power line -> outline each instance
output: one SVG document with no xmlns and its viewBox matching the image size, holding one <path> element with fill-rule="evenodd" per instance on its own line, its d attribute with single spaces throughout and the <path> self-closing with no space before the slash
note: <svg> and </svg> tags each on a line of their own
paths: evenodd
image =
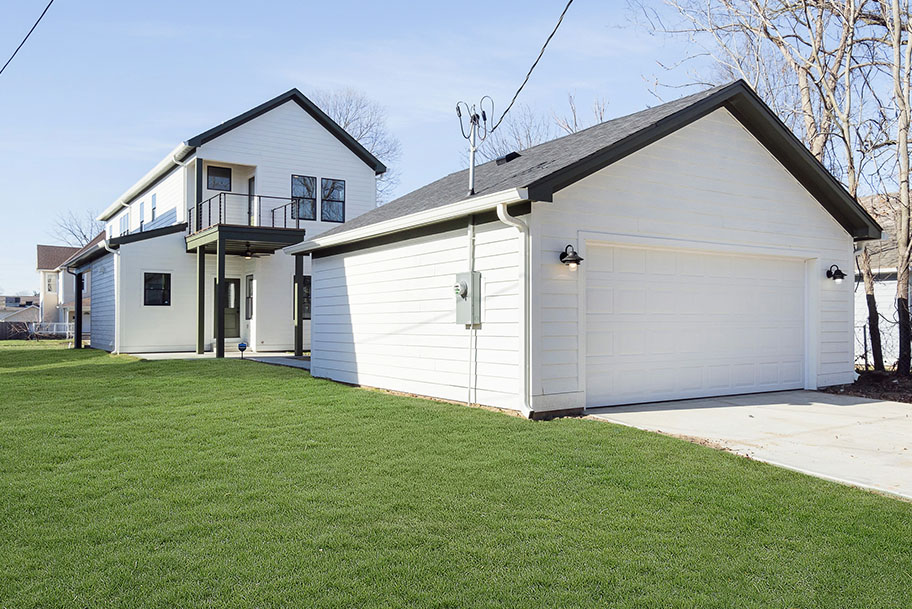
<svg viewBox="0 0 912 609">
<path fill-rule="evenodd" d="M 544 43 L 539 54 L 527 73 L 522 83 L 514 95 L 511 101 L 500 118 L 491 130 L 493 132 L 498 127 L 513 105 L 524 87 L 530 78 L 533 71 L 539 62 L 543 55 L 547 46 L 556 33 L 573 0 L 569 0 L 562 12 L 553 30 Z"/>
<path fill-rule="evenodd" d="M 53 4 L 54 0 L 50 0 L 50 1 L 35 23 L 28 32 L 25 37 L 15 50 L 11 56 L 6 62 L 0 70 L 0 76 L 4 71 L 31 35 L 47 12 L 51 5 Z"/>
</svg>

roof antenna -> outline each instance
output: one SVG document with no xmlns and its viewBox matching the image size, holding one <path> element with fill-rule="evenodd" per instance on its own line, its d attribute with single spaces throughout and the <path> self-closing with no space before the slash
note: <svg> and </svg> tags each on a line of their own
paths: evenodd
<svg viewBox="0 0 912 609">
<path fill-rule="evenodd" d="M 480 100 L 476 109 L 475 105 L 470 106 L 465 102 L 461 101 L 456 104 L 456 113 L 459 120 L 462 134 L 465 139 L 469 140 L 469 185 L 468 196 L 473 196 L 475 192 L 475 155 L 478 147 L 492 130 L 488 126 L 488 113 L 485 112 L 484 105 L 485 99 L 489 101 L 492 120 L 494 115 L 494 105 L 493 100 L 490 96 L 485 95 Z M 464 120 L 462 107 L 464 107 L 468 123 L 468 132 Z"/>
</svg>

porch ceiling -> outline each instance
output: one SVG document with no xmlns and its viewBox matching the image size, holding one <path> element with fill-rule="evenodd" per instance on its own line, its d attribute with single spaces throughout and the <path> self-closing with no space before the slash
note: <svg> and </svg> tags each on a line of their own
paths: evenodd
<svg viewBox="0 0 912 609">
<path fill-rule="evenodd" d="M 207 254 L 217 254 L 217 244 L 222 239 L 225 244 L 225 251 L 227 255 L 244 255 L 248 250 L 254 254 L 273 254 L 276 250 L 301 242 L 305 235 L 305 229 L 261 227 L 253 226 L 220 224 L 209 227 L 186 237 L 187 252 L 193 252 L 200 248 Z"/>
</svg>

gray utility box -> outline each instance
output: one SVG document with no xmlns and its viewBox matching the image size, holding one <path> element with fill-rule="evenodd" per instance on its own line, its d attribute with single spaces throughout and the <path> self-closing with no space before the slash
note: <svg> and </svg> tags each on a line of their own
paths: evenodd
<svg viewBox="0 0 912 609">
<path fill-rule="evenodd" d="M 481 324 L 481 273 L 476 271 L 456 274 L 454 286 L 454 291 L 456 299 L 456 322 L 460 324 L 471 325 Z"/>
</svg>

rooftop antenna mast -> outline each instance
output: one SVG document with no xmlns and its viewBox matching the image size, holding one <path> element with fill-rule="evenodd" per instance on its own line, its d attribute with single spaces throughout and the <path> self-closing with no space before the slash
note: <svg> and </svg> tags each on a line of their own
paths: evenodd
<svg viewBox="0 0 912 609">
<path fill-rule="evenodd" d="M 494 105 L 493 100 L 490 96 L 486 95 L 480 99 L 479 104 L 470 106 L 462 100 L 456 104 L 456 111 L 463 137 L 469 141 L 469 185 L 468 196 L 475 195 L 475 155 L 478 147 L 493 129 L 488 126 L 488 114 L 485 110 L 485 99 L 489 102 L 490 115 L 493 121 L 494 111 Z M 465 113 L 465 121 L 463 115 Z"/>
</svg>

